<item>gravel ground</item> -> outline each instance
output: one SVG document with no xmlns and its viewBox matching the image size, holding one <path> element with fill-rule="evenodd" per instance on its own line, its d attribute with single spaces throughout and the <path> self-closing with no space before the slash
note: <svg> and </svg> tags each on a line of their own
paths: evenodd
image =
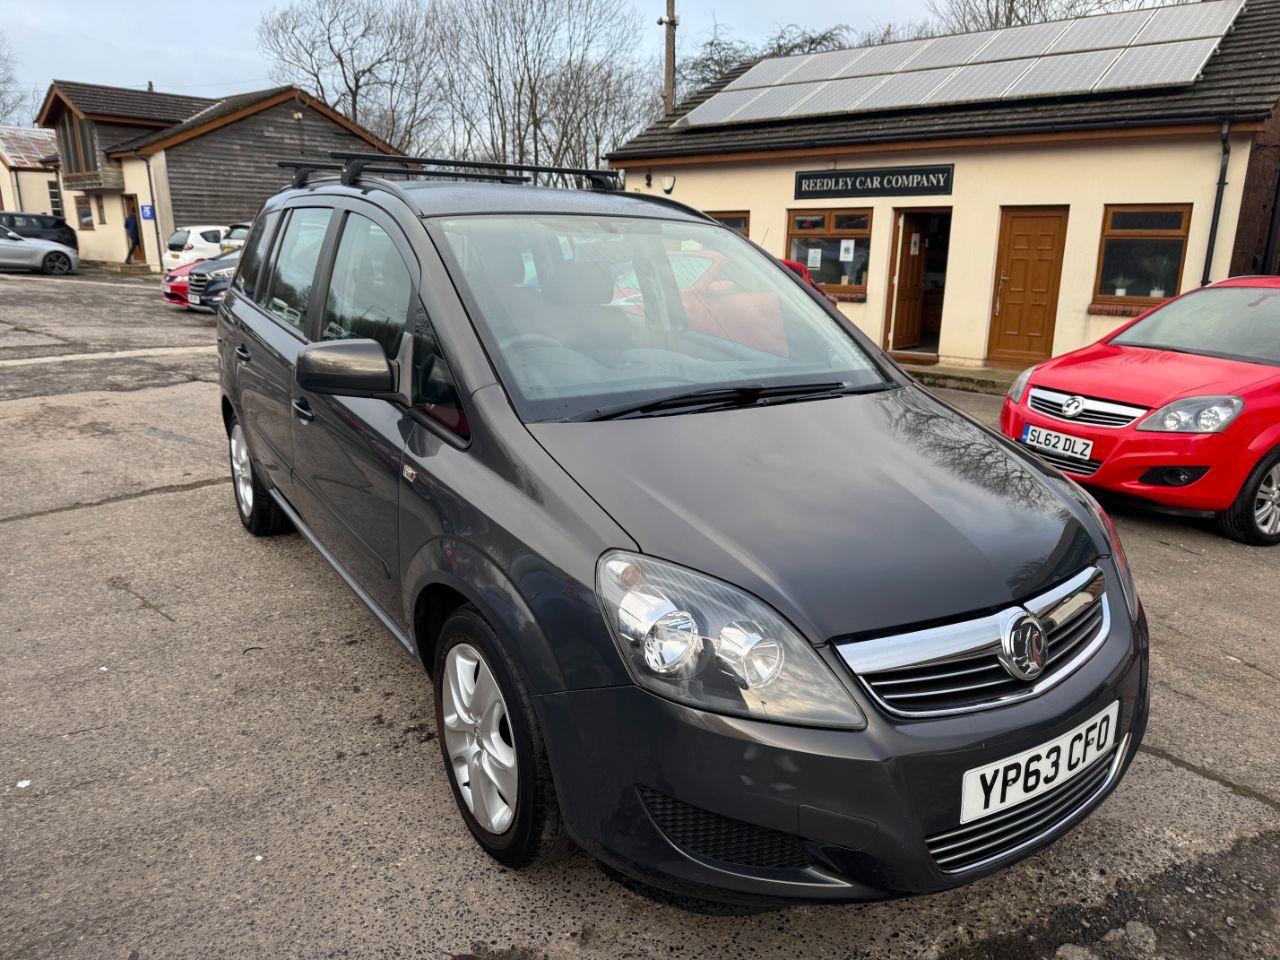
<svg viewBox="0 0 1280 960">
<path fill-rule="evenodd" d="M 1092 818 L 1052 848 L 994 877 L 942 895 L 883 904 L 745 912 L 659 897 L 616 881 L 583 854 L 538 872 L 511 874 L 480 855 L 455 814 L 437 749 L 428 681 L 299 536 L 254 541 L 235 520 L 218 411 L 213 318 L 164 305 L 153 281 L 0 276 L 0 794 L 0 957 L 144 960 L 193 957 L 768 958 L 1280 958 L 1280 741 L 1274 725 L 1280 670 L 1269 656 L 1280 617 L 1280 554 L 1219 540 L 1206 526 L 1124 511 L 1117 516 L 1152 623 L 1153 716 L 1146 744 L 1121 788 Z M 999 406 L 995 398 L 945 392 L 945 399 L 990 422 Z"/>
</svg>

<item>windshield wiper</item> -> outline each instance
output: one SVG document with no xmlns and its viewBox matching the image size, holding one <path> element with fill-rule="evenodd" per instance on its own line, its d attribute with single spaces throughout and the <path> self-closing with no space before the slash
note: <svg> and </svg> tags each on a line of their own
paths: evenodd
<svg viewBox="0 0 1280 960">
<path fill-rule="evenodd" d="M 575 421 L 601 421 L 643 416 L 663 412 L 701 408 L 714 409 L 725 409 L 802 399 L 814 399 L 860 393 L 880 392 L 893 385 L 883 381 L 860 385 L 844 381 L 831 381 L 785 386 L 768 386 L 761 384 L 743 384 L 720 387 L 710 387 L 678 393 L 654 400 L 624 403 L 609 407 L 601 407 L 567 419 Z"/>
</svg>

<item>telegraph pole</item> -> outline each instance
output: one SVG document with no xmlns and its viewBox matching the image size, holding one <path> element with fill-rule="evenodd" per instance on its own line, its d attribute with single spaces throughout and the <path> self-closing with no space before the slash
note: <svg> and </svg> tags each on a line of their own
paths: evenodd
<svg viewBox="0 0 1280 960">
<path fill-rule="evenodd" d="M 665 43 L 665 59 L 663 93 L 664 111 L 668 115 L 674 110 L 675 86 L 676 32 L 679 20 L 675 12 L 675 0 L 666 0 L 666 15 L 658 19 L 657 24 L 666 28 Z"/>
</svg>

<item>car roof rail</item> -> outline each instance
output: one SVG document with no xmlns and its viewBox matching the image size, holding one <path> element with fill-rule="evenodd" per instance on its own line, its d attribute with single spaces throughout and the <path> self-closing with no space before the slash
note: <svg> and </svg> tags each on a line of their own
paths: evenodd
<svg viewBox="0 0 1280 960">
<path fill-rule="evenodd" d="M 345 184 L 353 184 L 364 171 L 385 173 L 389 171 L 372 166 L 389 164 L 408 169 L 395 169 L 395 173 L 411 176 L 428 176 L 491 180 L 503 182 L 527 182 L 532 178 L 528 174 L 551 174 L 582 178 L 595 190 L 612 192 L 618 189 L 619 171 L 611 170 L 500 162 L 452 160 L 440 158 L 400 156 L 381 154 L 334 152 L 329 155 L 331 159 L 345 162 L 341 178 Z M 424 167 L 445 168 L 440 170 L 425 170 Z"/>
<path fill-rule="evenodd" d="M 292 183 L 293 188 L 300 188 L 306 185 L 311 174 L 319 172 L 339 172 L 343 169 L 341 164 L 322 161 L 308 160 L 281 160 L 276 162 L 279 168 L 293 170 Z"/>
</svg>

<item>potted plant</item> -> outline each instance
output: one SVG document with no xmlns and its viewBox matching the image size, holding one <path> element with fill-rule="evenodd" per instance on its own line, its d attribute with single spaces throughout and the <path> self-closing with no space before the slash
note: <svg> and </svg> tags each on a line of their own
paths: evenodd
<svg viewBox="0 0 1280 960">
<path fill-rule="evenodd" d="M 1172 258 L 1165 256 L 1148 257 L 1144 262 L 1144 267 L 1152 278 L 1152 284 L 1150 292 L 1151 297 L 1161 299 L 1165 297 L 1166 291 L 1173 282 L 1176 270 L 1176 265 Z"/>
<path fill-rule="evenodd" d="M 1114 289 L 1114 295 L 1118 297 L 1123 297 L 1127 296 L 1127 288 L 1134 282 L 1132 278 L 1120 274 L 1112 278 L 1112 282 Z"/>
</svg>

